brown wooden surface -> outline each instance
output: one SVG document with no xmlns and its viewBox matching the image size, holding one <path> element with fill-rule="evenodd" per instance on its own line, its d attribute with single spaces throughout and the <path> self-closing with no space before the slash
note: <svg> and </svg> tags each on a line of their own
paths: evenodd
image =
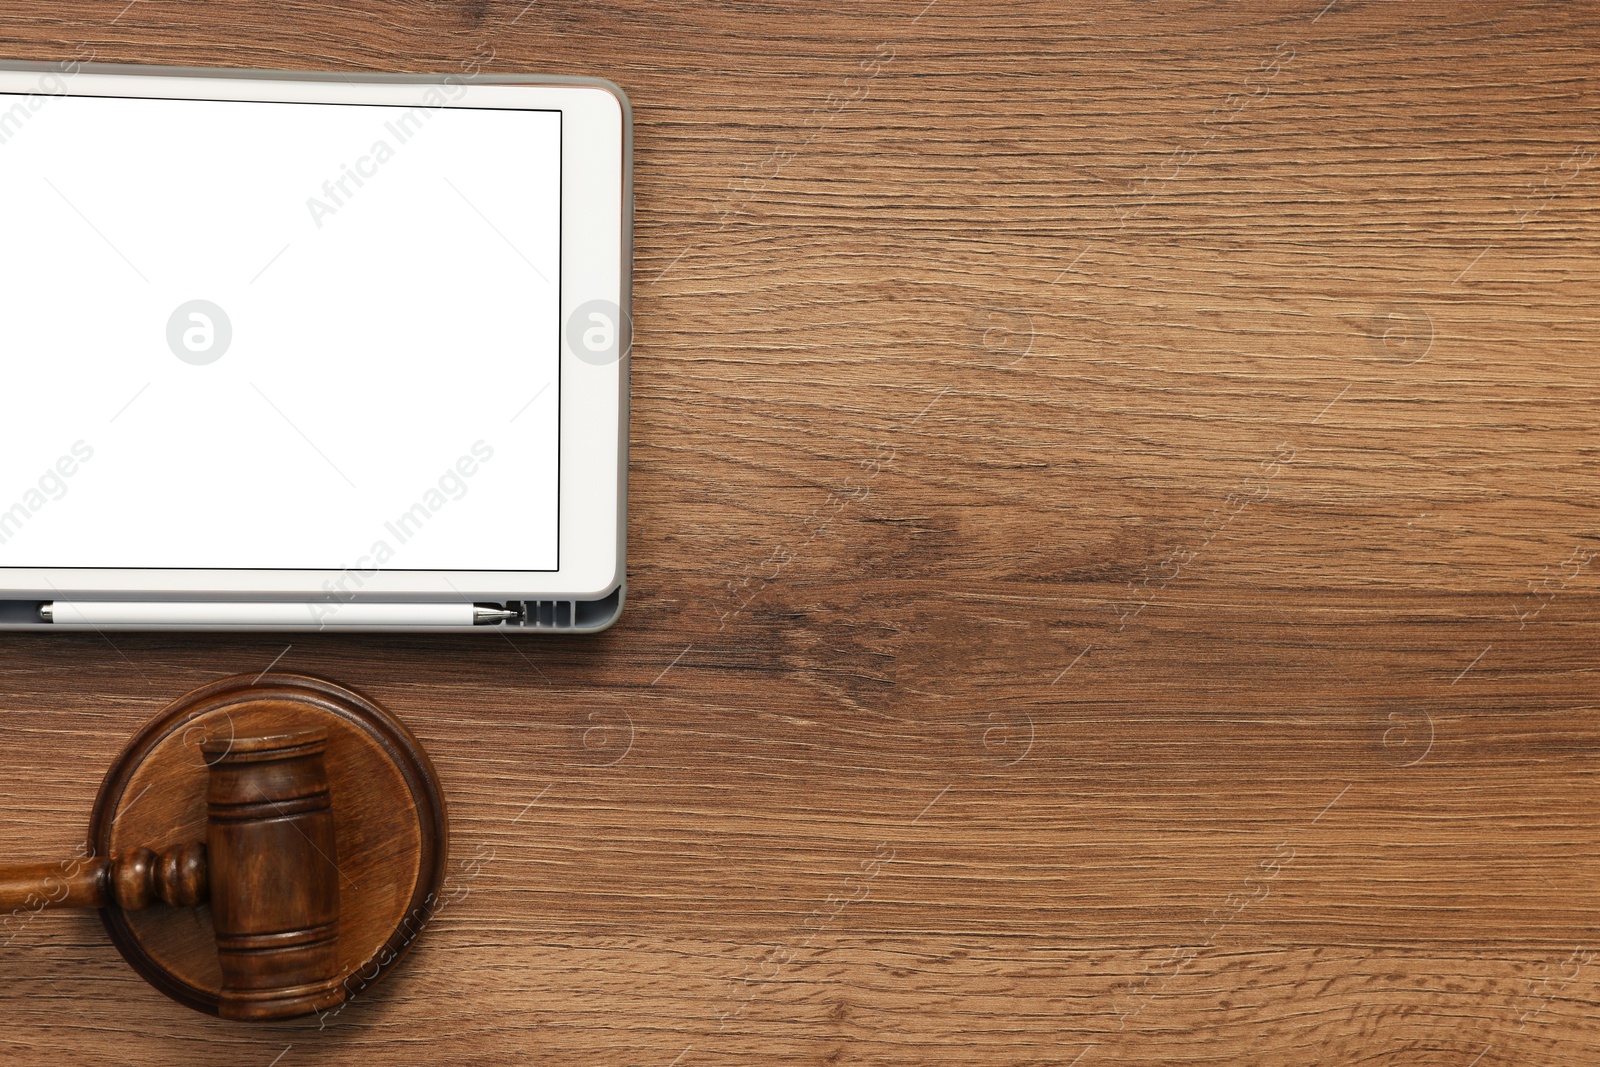
<svg viewBox="0 0 1600 1067">
<path fill-rule="evenodd" d="M 104 768 L 139 724 L 187 687 L 266 666 L 328 675 L 368 692 L 410 723 L 437 761 L 453 812 L 451 872 L 469 892 L 442 912 L 398 974 L 328 1027 L 227 1025 L 165 1002 L 122 965 L 91 914 L 30 920 L 0 952 L 6 1062 L 109 1064 L 587 1063 L 659 1067 L 754 1063 L 1588 1065 L 1600 1058 L 1600 720 L 1597 716 L 1597 314 L 1596 3 L 942 1 L 845 6 L 571 2 L 279 4 L 26 0 L 6 9 L 5 56 L 442 72 L 494 50 L 485 70 L 604 74 L 623 84 L 636 106 L 638 207 L 629 607 L 619 627 L 594 639 L 498 638 L 0 637 L 0 849 L 68 855 Z"/>
</svg>

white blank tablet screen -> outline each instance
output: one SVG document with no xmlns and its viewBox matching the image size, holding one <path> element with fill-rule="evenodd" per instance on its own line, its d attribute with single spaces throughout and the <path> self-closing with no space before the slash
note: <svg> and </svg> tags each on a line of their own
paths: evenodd
<svg viewBox="0 0 1600 1067">
<path fill-rule="evenodd" d="M 45 567 L 460 570 L 557 569 L 561 114 L 550 111 L 0 95 L 0 375 L 0 567 Z"/>
</svg>

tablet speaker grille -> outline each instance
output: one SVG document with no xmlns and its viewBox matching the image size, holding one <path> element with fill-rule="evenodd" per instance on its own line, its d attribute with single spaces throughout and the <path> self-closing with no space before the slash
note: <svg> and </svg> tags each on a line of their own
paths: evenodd
<svg viewBox="0 0 1600 1067">
<path fill-rule="evenodd" d="M 577 602 L 566 600 L 541 600 L 537 601 L 512 601 L 507 604 L 508 609 L 521 612 L 516 625 L 524 628 L 561 630 L 573 628 Z"/>
<path fill-rule="evenodd" d="M 604 597 L 594 600 L 550 599 L 528 600 L 507 600 L 504 605 L 507 609 L 518 613 L 518 618 L 505 624 L 508 628 L 544 631 L 567 631 L 590 632 L 607 627 L 617 619 L 622 607 L 623 590 L 620 586 Z"/>
</svg>

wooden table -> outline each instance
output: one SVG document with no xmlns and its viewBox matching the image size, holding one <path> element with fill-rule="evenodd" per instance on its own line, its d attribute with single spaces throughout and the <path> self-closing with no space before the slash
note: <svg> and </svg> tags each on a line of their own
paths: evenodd
<svg viewBox="0 0 1600 1067">
<path fill-rule="evenodd" d="M 18 0 L 6 12 L 5 57 L 401 71 L 487 70 L 606 74 L 630 92 L 637 117 L 637 263 L 628 611 L 604 636 L 537 640 L 0 637 L 0 845 L 9 855 L 61 855 L 80 839 L 98 777 L 136 726 L 189 687 L 272 664 L 352 684 L 399 713 L 430 748 L 447 782 L 459 899 L 442 912 L 400 974 L 331 1022 L 252 1028 L 203 1018 L 157 996 L 121 963 L 92 914 L 39 917 L 0 951 L 3 1062 L 165 1065 L 584 1063 L 668 1067 L 750 1063 L 1590 1065 L 1600 1056 L 1600 858 L 1596 312 L 1600 193 L 1595 75 L 1600 5 L 1273 0 L 1261 3 L 938 0 L 840 6 L 477 2 L 233 5 L 134 0 Z"/>
</svg>

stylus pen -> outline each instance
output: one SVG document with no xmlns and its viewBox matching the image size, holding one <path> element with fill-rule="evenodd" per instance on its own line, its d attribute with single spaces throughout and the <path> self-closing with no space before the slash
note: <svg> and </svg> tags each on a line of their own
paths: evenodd
<svg viewBox="0 0 1600 1067">
<path fill-rule="evenodd" d="M 116 627 L 293 627 L 298 629 L 359 626 L 372 627 L 468 627 L 498 623 L 520 617 L 517 612 L 495 607 L 462 602 L 424 603 L 255 602 L 251 603 L 201 602 L 57 601 L 40 605 L 40 619 L 53 624 Z"/>
</svg>

